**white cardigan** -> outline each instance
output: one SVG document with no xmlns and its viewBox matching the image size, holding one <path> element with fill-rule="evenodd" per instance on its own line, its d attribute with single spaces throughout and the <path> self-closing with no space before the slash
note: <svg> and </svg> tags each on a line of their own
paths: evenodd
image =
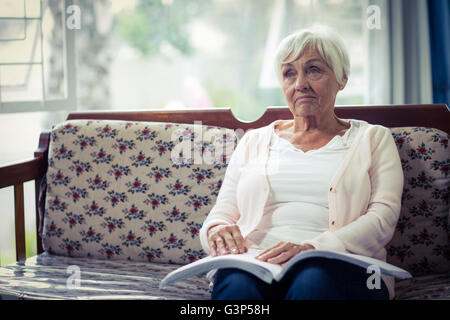
<svg viewBox="0 0 450 320">
<path fill-rule="evenodd" d="M 355 120 L 361 124 L 358 132 L 340 167 L 331 181 L 328 194 L 329 208 L 329 230 L 312 239 L 302 243 L 308 243 L 319 249 L 355 253 L 386 261 L 386 252 L 384 248 L 392 238 L 399 217 L 403 187 L 403 173 L 400 159 L 396 145 L 389 129 L 379 125 L 373 125 L 361 120 Z M 274 126 L 277 121 L 273 121 L 270 125 L 247 132 L 238 144 L 230 160 L 216 203 L 204 222 L 200 234 L 200 241 L 205 251 L 209 254 L 209 249 L 206 232 L 209 227 L 217 223 L 237 224 L 244 238 L 255 228 L 261 219 L 269 191 L 267 175 L 277 167 L 266 167 L 270 144 L 275 138 Z M 388 287 L 390 298 L 394 297 L 394 278 L 382 276 Z"/>
<path fill-rule="evenodd" d="M 255 229 L 247 235 L 246 240 L 248 246 L 260 248 L 270 248 L 280 241 L 286 241 L 294 243 L 302 243 L 315 237 L 329 229 L 328 187 L 348 151 L 359 128 L 359 122 L 350 121 L 351 127 L 347 129 L 344 135 L 336 135 L 325 145 L 320 148 L 305 152 L 291 144 L 288 140 L 278 137 L 270 148 L 267 166 L 269 166 L 274 162 L 279 168 L 278 172 L 268 176 L 270 192 L 261 220 Z"/>
</svg>

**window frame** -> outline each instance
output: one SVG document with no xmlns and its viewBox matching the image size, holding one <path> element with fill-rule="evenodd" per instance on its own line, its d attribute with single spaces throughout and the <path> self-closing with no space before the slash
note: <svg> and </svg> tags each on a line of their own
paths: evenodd
<svg viewBox="0 0 450 320">
<path fill-rule="evenodd" d="M 62 25 L 64 29 L 63 36 L 63 62 L 65 78 L 65 89 L 66 96 L 62 99 L 51 99 L 47 100 L 45 96 L 45 75 L 42 68 L 42 75 L 43 95 L 41 100 L 12 101 L 2 102 L 0 89 L 0 114 L 12 113 L 29 112 L 56 111 L 71 111 L 77 109 L 76 54 L 75 56 L 76 42 L 75 36 L 76 29 L 70 29 L 66 26 L 67 16 L 67 8 L 74 4 L 74 0 L 63 0 Z M 40 0 L 40 18 L 28 18 L 24 16 L 23 19 L 27 20 L 34 19 L 32 20 L 40 19 L 40 36 L 42 41 L 43 37 L 42 30 L 43 4 L 43 0 Z M 43 69 L 45 63 L 43 54 L 41 54 L 41 64 Z M 15 63 L 0 64 L 1 65 L 12 65 Z M 8 17 L 2 17 L 2 19 L 11 19 Z M 25 6 L 26 0 L 23 1 Z M 43 47 L 41 41 L 41 48 Z"/>
</svg>

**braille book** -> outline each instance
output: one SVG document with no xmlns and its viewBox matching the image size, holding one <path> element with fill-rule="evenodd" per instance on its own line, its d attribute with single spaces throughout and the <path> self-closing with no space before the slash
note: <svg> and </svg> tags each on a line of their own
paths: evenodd
<svg viewBox="0 0 450 320">
<path fill-rule="evenodd" d="M 204 274 L 213 269 L 228 268 L 237 268 L 251 273 L 269 284 L 273 281 L 280 281 L 290 268 L 299 261 L 316 257 L 340 260 L 354 264 L 366 269 L 368 273 L 368 277 L 373 273 L 379 272 L 379 273 L 401 279 L 411 278 L 412 276 L 409 272 L 386 262 L 373 258 L 355 254 L 321 250 L 309 250 L 303 251 L 290 259 L 284 266 L 261 261 L 254 258 L 261 250 L 250 249 L 245 254 L 231 254 L 218 256 L 214 257 L 210 256 L 206 257 L 179 268 L 166 275 L 160 284 L 160 288 L 164 288 L 173 284 L 183 279 L 197 275 Z"/>
</svg>

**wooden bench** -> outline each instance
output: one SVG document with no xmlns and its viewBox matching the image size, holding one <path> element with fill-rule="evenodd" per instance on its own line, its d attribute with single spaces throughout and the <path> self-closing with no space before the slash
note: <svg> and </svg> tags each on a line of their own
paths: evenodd
<svg viewBox="0 0 450 320">
<path fill-rule="evenodd" d="M 23 189 L 23 182 L 35 180 L 36 198 L 36 226 L 38 230 L 42 229 L 46 203 L 46 176 L 48 168 L 49 147 L 51 139 L 51 132 L 43 132 L 40 137 L 38 149 L 34 154 L 34 158 L 0 167 L 0 188 L 14 186 L 16 252 L 17 263 L 6 268 L 0 268 L 0 280 L 8 281 L 7 272 L 19 268 L 23 272 L 28 260 L 35 265 L 51 259 L 52 253 L 44 253 L 42 234 L 37 234 L 37 246 L 38 256 L 26 259 Z M 428 105 L 344 106 L 335 108 L 336 116 L 345 119 L 361 119 L 373 124 L 378 124 L 391 128 L 394 138 L 398 138 L 399 152 L 407 152 L 400 149 L 404 142 L 407 146 L 410 141 L 405 142 L 405 138 L 411 140 L 412 128 L 420 128 L 412 134 L 428 134 L 427 139 L 434 134 L 447 139 L 450 131 L 450 113 L 448 107 L 442 104 Z M 135 111 L 113 111 L 73 112 L 68 115 L 67 120 L 107 120 L 131 122 L 186 124 L 200 124 L 206 126 L 215 126 L 234 130 L 238 137 L 247 130 L 264 126 L 278 119 L 292 119 L 289 109 L 271 107 L 255 122 L 242 122 L 234 118 L 229 109 L 167 110 Z M 398 296 L 405 299 L 421 297 L 430 298 L 450 297 L 449 289 L 448 264 L 435 266 L 431 264 L 420 269 L 421 263 L 405 257 L 400 245 L 404 238 L 405 226 L 401 225 L 398 233 L 390 244 L 391 262 L 405 268 L 418 277 L 411 281 L 398 284 Z M 26 287 L 20 288 L 11 286 L 5 289 L 8 295 L 29 298 L 42 298 L 46 293 L 41 296 L 35 291 L 28 293 Z M 441 244 L 447 248 L 442 254 L 448 259 L 448 219 L 440 237 L 447 237 L 447 243 Z M 448 171 L 449 149 L 445 146 L 444 155 L 440 162 Z M 184 298 L 207 298 L 207 292 L 205 288 L 198 296 L 187 296 Z M 405 195 L 407 196 L 412 184 L 407 184 L 409 177 L 405 182 Z M 70 258 L 64 257 L 62 264 L 70 264 Z M 441 176 L 448 184 L 448 172 Z M 93 263 L 93 269 L 98 261 L 93 259 L 85 263 Z M 419 207 L 421 202 L 426 199 L 415 199 Z M 166 298 L 182 298 L 184 297 L 167 295 Z M 443 219 L 430 213 L 430 218 Z M 168 271 L 172 269 L 166 265 L 162 270 Z M 411 221 L 402 220 L 398 223 L 411 223 Z M 45 259 L 38 260 L 41 254 L 45 255 Z M 447 209 L 448 213 L 448 188 L 447 190 Z M 442 144 L 443 138 L 435 143 Z M 65 277 L 61 268 L 61 278 Z M 195 286 L 205 286 L 203 282 Z M 436 285 L 434 281 L 444 283 Z M 411 243 L 403 245 L 412 247 Z M 0 284 L 0 295 L 3 288 Z M 73 294 L 66 298 L 74 298 Z M 434 128 L 431 131 L 424 128 Z M 446 285 L 448 289 L 441 290 Z M 115 262 L 107 260 L 114 265 Z M 427 280 L 430 275 L 432 280 Z M 402 215 L 410 214 L 406 212 Z"/>
</svg>

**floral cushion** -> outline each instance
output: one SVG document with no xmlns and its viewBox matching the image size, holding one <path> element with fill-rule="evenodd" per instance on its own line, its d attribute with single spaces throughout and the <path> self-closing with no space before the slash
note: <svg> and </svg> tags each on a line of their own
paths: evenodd
<svg viewBox="0 0 450 320">
<path fill-rule="evenodd" d="M 181 124 L 93 120 L 72 120 L 60 124 L 52 130 L 49 151 L 49 166 L 47 174 L 47 193 L 43 232 L 44 250 L 50 253 L 69 256 L 185 264 L 204 256 L 198 237 L 201 225 L 215 202 L 229 159 L 237 141 L 233 130 L 196 124 Z"/>
<path fill-rule="evenodd" d="M 400 216 L 393 239 L 387 246 L 388 261 L 398 266 L 406 269 L 416 276 L 425 274 L 447 272 L 449 271 L 449 231 L 450 207 L 449 203 L 450 187 L 450 154 L 448 146 L 449 135 L 437 129 L 417 127 L 391 128 L 392 134 L 398 148 L 404 173 L 404 188 L 402 198 L 402 207 Z"/>
</svg>

